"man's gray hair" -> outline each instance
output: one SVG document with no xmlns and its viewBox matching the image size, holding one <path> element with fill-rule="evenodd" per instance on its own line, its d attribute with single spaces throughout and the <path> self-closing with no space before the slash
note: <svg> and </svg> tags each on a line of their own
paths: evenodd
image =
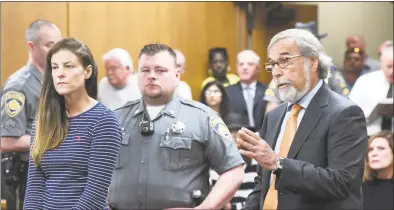
<svg viewBox="0 0 394 210">
<path fill-rule="evenodd" d="M 47 20 L 39 19 L 40 20 L 35 20 L 35 21 L 31 23 L 26 31 L 25 36 L 26 41 L 31 41 L 35 43 L 38 43 L 39 39 L 38 33 L 40 30 L 42 26 L 46 26 L 53 27 L 57 28 L 57 26 L 53 23 Z"/>
<path fill-rule="evenodd" d="M 242 55 L 246 55 L 250 56 L 250 58 L 254 61 L 252 62 L 259 65 L 260 63 L 260 58 L 257 53 L 256 53 L 252 50 L 244 50 L 240 52 L 237 55 L 237 60 L 239 60 L 239 59 Z"/>
<path fill-rule="evenodd" d="M 306 30 L 300 29 L 288 29 L 277 34 L 272 38 L 269 44 L 267 51 L 269 52 L 272 46 L 279 41 L 288 38 L 294 40 L 300 49 L 303 56 L 308 58 L 310 57 L 314 57 L 318 59 L 319 78 L 324 79 L 326 78 L 329 72 L 333 65 L 332 58 L 327 55 L 324 51 L 323 47 L 321 43 L 313 34 Z"/>
<path fill-rule="evenodd" d="M 392 43 L 391 45 L 388 45 L 383 48 L 382 51 L 381 57 L 384 58 L 390 58 L 392 59 L 394 54 L 393 50 L 394 50 Z"/>
<path fill-rule="evenodd" d="M 128 66 L 131 72 L 134 72 L 134 69 L 132 60 L 130 55 L 125 49 L 119 48 L 113 48 L 105 54 L 104 53 L 103 58 L 104 62 L 110 59 L 117 59 L 123 67 L 127 67 Z"/>
</svg>

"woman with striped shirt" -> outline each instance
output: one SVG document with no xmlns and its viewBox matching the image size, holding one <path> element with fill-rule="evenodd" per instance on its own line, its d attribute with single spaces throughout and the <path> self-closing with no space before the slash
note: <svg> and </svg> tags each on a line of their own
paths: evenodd
<svg viewBox="0 0 394 210">
<path fill-rule="evenodd" d="M 120 126 L 115 114 L 99 102 L 95 101 L 97 94 L 97 77 L 98 71 L 92 55 L 88 47 L 78 40 L 68 38 L 62 40 L 53 46 L 48 53 L 44 78 L 37 118 L 33 127 L 32 144 L 30 155 L 27 186 L 24 204 L 24 209 L 106 209 L 108 205 L 106 201 L 108 189 L 120 147 L 121 135 Z"/>
</svg>

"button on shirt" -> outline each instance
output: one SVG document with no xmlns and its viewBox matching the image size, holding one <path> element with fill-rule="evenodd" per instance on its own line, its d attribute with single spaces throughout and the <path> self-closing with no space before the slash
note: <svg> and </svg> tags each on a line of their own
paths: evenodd
<svg viewBox="0 0 394 210">
<path fill-rule="evenodd" d="M 311 101 L 318 91 L 322 85 L 323 84 L 323 80 L 319 80 L 319 81 L 312 90 L 307 93 L 298 103 L 302 108 L 298 115 L 297 120 L 297 130 L 298 128 L 307 108 L 309 105 Z M 283 138 L 284 132 L 286 126 L 286 122 L 291 113 L 291 108 L 293 104 L 289 103 L 288 103 L 286 115 L 285 116 L 282 123 L 280 132 L 277 140 L 276 143 L 274 151 L 278 154 L 279 154 L 280 148 L 281 143 Z M 272 180 L 274 175 L 271 173 L 270 183 Z"/>
</svg>

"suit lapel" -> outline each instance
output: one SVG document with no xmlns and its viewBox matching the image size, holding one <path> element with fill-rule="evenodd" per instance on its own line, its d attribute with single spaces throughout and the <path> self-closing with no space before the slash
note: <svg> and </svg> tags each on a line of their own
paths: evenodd
<svg viewBox="0 0 394 210">
<path fill-rule="evenodd" d="M 273 150 L 275 149 L 275 145 L 279 134 L 281 129 L 281 127 L 284 117 L 285 116 L 287 107 L 287 103 L 282 103 L 272 115 L 270 120 L 272 122 L 272 126 L 270 125 L 268 126 L 266 134 L 266 139 L 265 139 L 269 145 L 270 145 Z"/>
<path fill-rule="evenodd" d="M 240 82 L 238 82 L 237 85 L 237 90 L 235 94 L 237 95 L 233 96 L 229 96 L 229 97 L 233 97 L 237 99 L 238 99 L 240 100 L 236 100 L 236 102 L 241 109 L 247 114 L 247 107 L 245 99 L 243 93 L 242 87 Z"/>
<path fill-rule="evenodd" d="M 259 101 L 263 98 L 264 92 L 264 91 L 259 82 L 257 82 L 256 86 L 256 90 L 254 100 L 254 105 L 253 107 L 255 111 L 255 107 L 256 108 Z"/>
<path fill-rule="evenodd" d="M 328 103 L 329 92 L 325 84 L 323 85 L 312 99 L 301 121 L 288 153 L 288 158 L 294 158 L 297 154 L 301 148 L 303 144 L 317 124 L 323 115 L 322 107 L 326 106 Z"/>
</svg>

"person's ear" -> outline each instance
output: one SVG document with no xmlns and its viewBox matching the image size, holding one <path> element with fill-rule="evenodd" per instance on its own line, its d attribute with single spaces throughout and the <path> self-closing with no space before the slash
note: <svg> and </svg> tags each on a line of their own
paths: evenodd
<svg viewBox="0 0 394 210">
<path fill-rule="evenodd" d="M 317 72 L 318 70 L 318 64 L 319 62 L 317 58 L 311 58 L 310 62 L 310 66 L 312 71 Z"/>
<path fill-rule="evenodd" d="M 35 49 L 35 45 L 32 41 L 28 41 L 27 44 L 27 48 L 28 46 L 29 51 L 34 51 Z"/>
<path fill-rule="evenodd" d="M 93 69 L 92 65 L 89 65 L 85 70 L 85 78 L 86 80 L 90 78 L 92 74 L 93 70 Z"/>
</svg>

